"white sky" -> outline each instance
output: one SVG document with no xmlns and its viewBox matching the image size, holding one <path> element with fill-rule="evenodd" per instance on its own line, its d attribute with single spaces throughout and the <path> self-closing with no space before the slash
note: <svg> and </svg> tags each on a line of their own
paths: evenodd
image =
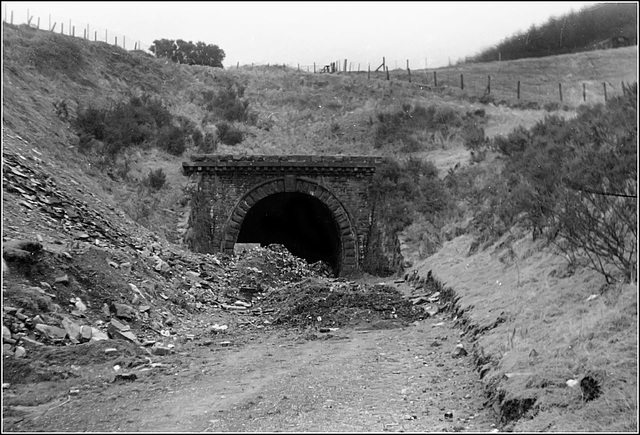
<svg viewBox="0 0 640 435">
<path fill-rule="evenodd" d="M 532 24 L 541 25 L 553 16 L 560 16 L 597 2 L 546 1 L 542 2 L 418 2 L 413 1 L 335 2 L 171 2 L 76 2 L 2 1 L 2 16 L 8 21 L 13 10 L 15 24 L 26 23 L 28 11 L 34 25 L 40 17 L 40 28 L 48 28 L 50 15 L 52 23 L 57 22 L 56 32 L 60 31 L 60 23 L 66 23 L 63 30 L 67 34 L 70 22 L 76 27 L 75 34 L 81 36 L 88 23 L 90 37 L 105 40 L 105 28 L 112 44 L 115 35 L 125 35 L 128 50 L 138 41 L 144 49 L 158 39 L 180 39 L 217 45 L 227 54 L 223 62 L 225 67 L 247 64 L 284 64 L 312 68 L 314 62 L 320 67 L 333 61 L 348 62 L 365 70 L 370 63 L 372 70 L 381 64 L 384 55 L 389 69 L 405 68 L 408 59 L 411 69 L 425 68 L 425 59 L 429 68 L 436 68 L 477 53 L 518 32 L 527 30 Z"/>
</svg>

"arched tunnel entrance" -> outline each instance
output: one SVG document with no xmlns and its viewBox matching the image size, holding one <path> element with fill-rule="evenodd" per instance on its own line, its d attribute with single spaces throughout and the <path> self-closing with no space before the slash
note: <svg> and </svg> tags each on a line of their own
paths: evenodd
<svg viewBox="0 0 640 435">
<path fill-rule="evenodd" d="M 329 209 L 322 201 L 308 194 L 297 192 L 282 192 L 269 195 L 257 202 L 247 213 L 242 223 L 237 240 L 238 243 L 260 243 L 262 247 L 274 243 L 283 245 L 294 255 L 304 259 L 309 263 L 320 261 L 327 263 L 331 268 L 335 276 L 339 275 L 341 254 L 340 235 L 338 225 Z"/>
</svg>

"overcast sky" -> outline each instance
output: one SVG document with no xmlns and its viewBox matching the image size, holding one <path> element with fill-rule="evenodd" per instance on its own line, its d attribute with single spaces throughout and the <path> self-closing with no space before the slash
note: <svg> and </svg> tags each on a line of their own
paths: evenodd
<svg viewBox="0 0 640 435">
<path fill-rule="evenodd" d="M 126 48 L 131 49 L 136 41 L 145 49 L 157 39 L 179 39 L 218 45 L 226 54 L 224 67 L 247 64 L 287 64 L 313 67 L 314 62 L 319 66 L 346 59 L 356 68 L 366 69 L 370 63 L 372 70 L 381 65 L 383 55 L 390 69 L 406 67 L 407 59 L 412 69 L 436 68 L 477 53 L 518 32 L 527 30 L 532 24 L 541 25 L 553 16 L 557 17 L 596 3 L 559 1 L 543 2 L 410 2 L 393 1 L 357 2 L 186 2 L 74 2 L 2 1 L 2 17 L 9 20 L 13 10 L 14 24 L 26 23 L 28 11 L 34 25 L 40 17 L 40 28 L 48 28 L 50 15 L 52 24 L 58 23 L 54 31 L 59 32 L 61 22 L 67 35 L 70 23 L 76 28 L 75 35 L 82 35 L 88 23 L 90 37 L 104 40 L 105 34 L 111 44 L 115 35 L 126 36 Z"/>
</svg>

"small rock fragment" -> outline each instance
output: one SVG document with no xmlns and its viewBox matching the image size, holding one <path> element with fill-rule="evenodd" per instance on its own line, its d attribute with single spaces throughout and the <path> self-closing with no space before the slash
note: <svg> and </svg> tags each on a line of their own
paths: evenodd
<svg viewBox="0 0 640 435">
<path fill-rule="evenodd" d="M 452 357 L 455 358 L 459 358 L 463 357 L 467 355 L 467 351 L 464 348 L 462 344 L 458 344 L 452 354 Z"/>
<path fill-rule="evenodd" d="M 17 346 L 15 349 L 14 353 L 14 357 L 17 358 L 22 358 L 26 357 L 26 350 L 25 348 L 21 346 Z"/>
<path fill-rule="evenodd" d="M 55 283 L 57 283 L 67 285 L 70 283 L 69 278 L 67 274 L 64 275 L 56 278 L 55 279 Z"/>
</svg>

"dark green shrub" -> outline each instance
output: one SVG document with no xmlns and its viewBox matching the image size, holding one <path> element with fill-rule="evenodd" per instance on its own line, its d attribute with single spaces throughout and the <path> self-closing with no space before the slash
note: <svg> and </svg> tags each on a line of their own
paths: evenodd
<svg viewBox="0 0 640 435">
<path fill-rule="evenodd" d="M 215 125 L 218 131 L 218 136 L 221 143 L 228 145 L 235 145 L 243 141 L 243 135 L 241 131 L 226 122 L 221 122 Z"/>
<path fill-rule="evenodd" d="M 75 129 L 85 135 L 87 135 L 98 140 L 103 140 L 105 135 L 107 111 L 105 110 L 90 106 L 86 107 L 79 106 L 77 112 L 77 116 L 73 123 Z"/>
<path fill-rule="evenodd" d="M 637 91 L 592 107 L 580 107 L 576 118 L 567 120 L 554 116 L 547 116 L 528 131 L 522 128 L 515 130 L 506 138 L 499 138 L 494 141 L 497 148 L 507 157 L 503 171 L 493 184 L 492 194 L 499 193 L 498 200 L 489 201 L 489 210 L 497 220 L 494 226 L 502 228 L 518 223 L 528 226 L 536 234 L 542 234 L 569 258 L 584 256 L 592 268 L 598 271 L 609 281 L 614 280 L 614 271 L 628 281 L 635 279 L 637 246 Z"/>
<path fill-rule="evenodd" d="M 432 162 L 411 158 L 402 163 L 388 158 L 378 168 L 373 178 L 370 194 L 377 207 L 381 207 L 382 222 L 392 231 L 399 231 L 403 229 L 413 221 L 415 212 L 429 217 L 433 217 L 448 206 L 449 201 L 443 180 L 438 179 L 438 170 Z"/>
<path fill-rule="evenodd" d="M 172 126 L 164 126 L 160 131 L 158 135 L 157 142 L 158 147 L 166 151 L 170 154 L 177 156 L 180 156 L 185 150 L 185 137 L 183 131 L 180 127 Z"/>
<path fill-rule="evenodd" d="M 204 136 L 202 132 L 200 130 L 196 129 L 196 131 L 195 129 L 191 135 L 191 137 L 193 142 L 194 148 L 199 149 L 204 145 Z"/>
<path fill-rule="evenodd" d="M 467 122 L 462 129 L 462 132 L 461 132 L 464 145 L 467 149 L 474 150 L 478 150 L 484 145 L 486 141 L 484 128 L 480 127 L 474 122 Z"/>
<path fill-rule="evenodd" d="M 170 128 L 173 121 L 173 117 L 160 100 L 144 93 L 142 96 L 131 97 L 128 101 L 115 104 L 109 108 L 100 108 L 91 106 L 78 108 L 78 113 L 73 125 L 81 139 L 81 145 L 89 144 L 91 138 L 104 142 L 102 150 L 109 159 L 114 159 L 122 150 L 133 146 L 137 146 L 162 136 L 160 143 L 165 144 L 164 148 L 177 155 L 181 154 L 184 149 L 184 144 L 180 144 L 177 139 L 177 133 Z"/>
<path fill-rule="evenodd" d="M 146 178 L 144 184 L 149 186 L 151 190 L 156 191 L 161 190 L 165 186 L 166 182 L 166 175 L 161 167 L 157 169 L 150 171 Z"/>
<path fill-rule="evenodd" d="M 530 137 L 529 131 L 520 125 L 506 136 L 508 137 L 500 136 L 494 137 L 492 147 L 501 153 L 507 156 L 523 152 L 529 143 Z"/>
<path fill-rule="evenodd" d="M 205 102 L 205 108 L 209 111 L 217 113 L 225 120 L 231 122 L 249 122 L 254 120 L 249 109 L 249 101 L 243 99 L 244 91 L 244 86 L 240 84 L 235 83 L 229 85 L 224 89 L 215 94 L 211 91 L 206 91 L 203 95 Z"/>
</svg>

